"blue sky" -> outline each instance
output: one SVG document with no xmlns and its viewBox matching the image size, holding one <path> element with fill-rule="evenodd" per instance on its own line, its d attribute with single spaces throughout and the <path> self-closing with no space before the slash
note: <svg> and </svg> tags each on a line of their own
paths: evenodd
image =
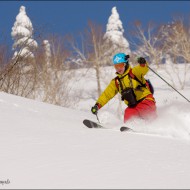
<svg viewBox="0 0 190 190">
<path fill-rule="evenodd" d="M 26 11 L 34 26 L 34 30 L 38 27 L 43 27 L 47 33 L 57 33 L 61 35 L 68 34 L 68 33 L 75 34 L 84 30 L 87 25 L 87 22 L 90 20 L 102 25 L 106 30 L 106 25 L 111 12 L 112 7 L 116 6 L 125 30 L 126 32 L 131 23 L 136 20 L 140 20 L 145 25 L 150 21 L 154 21 L 157 23 L 167 23 L 171 21 L 174 15 L 182 15 L 186 17 L 190 15 L 190 1 L 0 1 L 0 32 L 4 32 L 7 36 L 7 38 L 11 37 L 11 29 L 15 21 L 15 19 L 19 11 L 20 6 L 23 5 L 26 7 Z"/>
</svg>

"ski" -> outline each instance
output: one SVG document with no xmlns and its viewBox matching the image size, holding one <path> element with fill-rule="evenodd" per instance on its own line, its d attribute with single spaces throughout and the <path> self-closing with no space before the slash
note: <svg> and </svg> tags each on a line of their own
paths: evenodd
<svg viewBox="0 0 190 190">
<path fill-rule="evenodd" d="M 122 126 L 121 128 L 120 126 L 120 131 L 123 132 L 136 132 L 134 130 L 128 127 L 124 126 Z"/>
<path fill-rule="evenodd" d="M 99 123 L 86 119 L 82 121 L 84 122 L 83 123 L 86 127 L 91 128 L 106 128 Z"/>
<path fill-rule="evenodd" d="M 88 119 L 84 119 L 83 122 L 84 125 L 89 128 L 96 128 L 109 129 L 105 127 L 101 124 Z M 136 132 L 134 130 L 128 127 L 124 126 L 122 126 L 121 128 L 120 126 L 120 131 L 123 132 Z"/>
<path fill-rule="evenodd" d="M 83 122 L 84 125 L 89 128 L 100 129 L 109 129 L 111 128 L 109 128 L 104 126 L 100 123 L 96 122 L 93 121 L 88 119 L 84 119 Z M 121 126 L 119 129 L 120 132 L 124 132 L 136 134 L 146 135 L 150 135 L 152 134 L 148 134 L 141 132 L 135 130 L 125 126 Z M 111 129 L 112 130 L 113 130 L 115 129 Z M 116 131 L 118 131 L 117 129 Z"/>
</svg>

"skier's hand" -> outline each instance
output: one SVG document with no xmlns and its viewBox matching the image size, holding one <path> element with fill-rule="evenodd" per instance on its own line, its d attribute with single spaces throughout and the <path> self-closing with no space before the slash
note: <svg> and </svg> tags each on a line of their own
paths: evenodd
<svg viewBox="0 0 190 190">
<path fill-rule="evenodd" d="M 146 62 L 145 58 L 141 57 L 139 57 L 138 59 L 137 57 L 137 62 L 141 65 L 142 63 L 142 65 L 146 64 Z"/>
<path fill-rule="evenodd" d="M 97 114 L 99 109 L 97 104 L 96 104 L 91 108 L 91 112 L 96 115 Z"/>
</svg>

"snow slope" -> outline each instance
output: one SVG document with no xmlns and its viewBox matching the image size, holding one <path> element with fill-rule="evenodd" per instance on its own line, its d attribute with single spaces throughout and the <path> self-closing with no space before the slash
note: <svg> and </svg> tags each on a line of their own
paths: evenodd
<svg viewBox="0 0 190 190">
<path fill-rule="evenodd" d="M 188 105 L 185 101 L 168 103 L 165 108 L 160 105 L 158 110 L 160 118 L 150 124 L 144 123 L 136 124 L 137 129 L 145 134 L 132 134 L 119 132 L 120 120 L 115 119 L 108 114 L 111 125 L 107 125 L 109 129 L 89 129 L 83 126 L 82 121 L 85 117 L 95 121 L 97 119 L 88 111 L 83 111 L 65 108 L 47 104 L 3 93 L 0 93 L 0 148 L 1 152 L 0 161 L 0 188 L 26 188 L 24 189 L 41 188 L 78 188 L 88 189 L 97 188 L 113 188 L 117 189 L 122 188 L 190 188 L 190 166 L 189 162 L 190 158 L 190 136 L 189 138 L 190 109 Z M 107 112 L 102 110 L 100 114 L 100 119 L 103 120 Z"/>
</svg>

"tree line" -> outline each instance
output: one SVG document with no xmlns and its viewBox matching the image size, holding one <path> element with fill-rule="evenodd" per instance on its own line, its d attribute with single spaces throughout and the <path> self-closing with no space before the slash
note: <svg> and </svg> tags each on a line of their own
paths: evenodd
<svg viewBox="0 0 190 190">
<path fill-rule="evenodd" d="M 112 58 L 115 53 L 122 52 L 130 55 L 131 64 L 135 64 L 136 56 L 141 56 L 146 57 L 150 65 L 154 65 L 157 69 L 162 65 L 169 63 L 176 64 L 181 63 L 185 64 L 184 77 L 187 73 L 189 68 L 190 58 L 190 27 L 186 21 L 181 17 L 172 20 L 171 24 L 164 24 L 158 25 L 154 23 L 149 23 L 144 29 L 140 21 L 136 21 L 125 34 L 118 12 L 114 6 L 110 17 L 117 18 L 117 20 L 109 19 L 105 33 L 102 26 L 91 21 L 88 22 L 88 27 L 80 33 L 80 40 L 70 35 L 60 36 L 53 34 L 46 34 L 41 31 L 34 31 L 32 24 L 29 18 L 26 14 L 25 7 L 21 6 L 20 10 L 13 27 L 11 35 L 14 40 L 13 49 L 14 53 L 10 52 L 7 45 L 2 41 L 0 45 L 0 90 L 4 92 L 28 98 L 40 100 L 49 103 L 69 107 L 78 102 L 80 97 L 73 99 L 70 93 L 71 89 L 69 82 L 75 77 L 75 70 L 80 68 L 94 69 L 96 74 L 97 90 L 98 96 L 102 92 L 101 85 L 101 68 L 112 65 Z M 183 81 L 179 76 L 182 90 L 185 86 L 185 76 Z M 29 22 L 19 25 L 23 17 L 27 18 Z M 171 73 L 168 70 L 168 75 Z"/>
</svg>

